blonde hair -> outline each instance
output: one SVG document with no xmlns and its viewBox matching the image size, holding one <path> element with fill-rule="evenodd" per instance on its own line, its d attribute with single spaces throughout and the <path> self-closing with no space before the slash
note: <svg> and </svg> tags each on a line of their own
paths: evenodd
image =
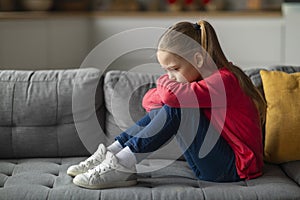
<svg viewBox="0 0 300 200">
<path fill-rule="evenodd" d="M 181 41 L 184 39 L 175 33 L 180 33 L 187 36 L 197 42 L 197 45 L 202 47 L 206 54 L 210 56 L 210 57 L 218 68 L 226 67 L 230 71 L 233 73 L 238 80 L 241 87 L 245 93 L 247 95 L 252 99 L 259 113 L 261 121 L 261 124 L 263 124 L 265 120 L 266 108 L 266 104 L 265 100 L 262 95 L 259 91 L 253 84 L 249 77 L 238 67 L 229 62 L 226 57 L 222 50 L 215 31 L 213 27 L 206 21 L 201 20 L 194 24 L 187 22 L 181 22 L 177 23 L 168 29 L 162 36 L 159 41 L 158 48 L 160 50 L 176 49 L 177 52 L 190 52 L 192 48 L 193 50 L 195 45 L 188 41 Z"/>
</svg>

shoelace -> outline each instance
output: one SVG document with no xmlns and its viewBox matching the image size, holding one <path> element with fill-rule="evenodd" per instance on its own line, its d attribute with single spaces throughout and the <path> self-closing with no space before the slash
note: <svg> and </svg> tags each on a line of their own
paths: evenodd
<svg viewBox="0 0 300 200">
<path fill-rule="evenodd" d="M 90 173 L 94 175 L 99 176 L 101 172 L 104 172 L 113 168 L 116 168 L 116 163 L 113 163 L 115 162 L 111 159 L 110 158 L 109 162 L 103 162 L 99 165 L 94 168 L 95 169 L 90 169 L 89 172 Z"/>
<path fill-rule="evenodd" d="M 79 166 L 86 168 L 88 168 L 92 165 L 91 164 L 95 165 L 102 160 L 103 160 L 103 158 L 104 154 L 102 149 L 101 148 L 101 153 L 99 157 L 98 154 L 100 153 L 96 152 L 91 156 L 91 157 L 84 161 L 79 163 Z"/>
</svg>

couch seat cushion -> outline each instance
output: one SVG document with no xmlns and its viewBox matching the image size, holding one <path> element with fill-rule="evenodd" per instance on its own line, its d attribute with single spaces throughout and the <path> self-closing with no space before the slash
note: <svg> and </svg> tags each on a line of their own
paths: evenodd
<svg viewBox="0 0 300 200">
<path fill-rule="evenodd" d="M 282 166 L 282 168 L 288 176 L 294 180 L 295 182 L 299 184 L 300 187 L 300 161 L 293 161 L 291 162 L 284 163 L 280 166 Z"/>
<path fill-rule="evenodd" d="M 72 182 L 72 178 L 66 174 L 67 168 L 71 165 L 77 163 L 86 158 L 80 157 L 73 157 L 71 158 L 44 158 L 4 160 L 0 160 L 0 199 L 11 199 L 16 200 L 37 199 L 41 200 L 46 199 L 50 200 L 65 199 L 90 199 L 112 200 L 110 199 L 126 200 L 130 199 L 134 200 L 146 199 L 144 200 L 161 199 L 187 199 L 191 200 L 195 199 L 199 200 L 204 199 L 284 199 L 300 199 L 300 193 L 299 186 L 287 177 L 283 171 L 276 165 L 265 165 L 265 174 L 261 177 L 253 180 L 230 183 L 216 183 L 196 180 L 193 174 L 186 162 L 180 161 L 170 162 L 170 160 L 150 159 L 143 161 L 142 165 L 138 165 L 138 170 L 144 173 L 139 174 L 138 185 L 126 188 L 116 188 L 101 190 L 91 190 L 77 187 Z M 169 166 L 160 168 L 160 166 L 165 166 L 166 162 L 170 164 Z M 152 169 L 158 169 L 153 172 Z"/>
</svg>

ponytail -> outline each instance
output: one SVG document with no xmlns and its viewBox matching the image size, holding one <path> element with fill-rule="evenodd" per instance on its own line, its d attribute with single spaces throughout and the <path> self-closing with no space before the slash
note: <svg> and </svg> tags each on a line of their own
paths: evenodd
<svg viewBox="0 0 300 200">
<path fill-rule="evenodd" d="M 225 67 L 235 75 L 238 80 L 241 87 L 245 93 L 247 95 L 252 99 L 259 113 L 262 125 L 265 121 L 266 107 L 266 102 L 264 98 L 260 92 L 253 84 L 250 78 L 238 67 L 229 62 L 228 61 L 220 46 L 216 33 L 213 27 L 207 22 L 203 20 L 197 22 L 201 29 L 201 45 L 207 52 L 211 57 L 216 64 L 218 68 Z"/>
<path fill-rule="evenodd" d="M 201 41 L 200 45 L 201 44 L 203 49 L 207 51 L 207 45 L 208 47 L 207 42 L 207 37 L 205 25 L 205 23 L 204 25 L 205 21 L 201 20 L 198 22 L 196 23 L 200 26 L 201 34 Z"/>
</svg>

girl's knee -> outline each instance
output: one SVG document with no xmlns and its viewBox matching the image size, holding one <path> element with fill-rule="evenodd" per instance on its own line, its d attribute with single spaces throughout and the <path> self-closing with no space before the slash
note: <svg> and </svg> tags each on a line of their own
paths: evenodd
<svg viewBox="0 0 300 200">
<path fill-rule="evenodd" d="M 180 120 L 181 116 L 181 108 L 177 108 L 171 107 L 167 105 L 164 105 L 163 108 L 166 112 L 168 116 L 174 117 L 175 116 L 179 118 Z"/>
<path fill-rule="evenodd" d="M 163 108 L 167 111 L 177 112 L 181 110 L 181 108 L 177 108 L 168 106 L 169 105 L 164 105 Z"/>
</svg>

